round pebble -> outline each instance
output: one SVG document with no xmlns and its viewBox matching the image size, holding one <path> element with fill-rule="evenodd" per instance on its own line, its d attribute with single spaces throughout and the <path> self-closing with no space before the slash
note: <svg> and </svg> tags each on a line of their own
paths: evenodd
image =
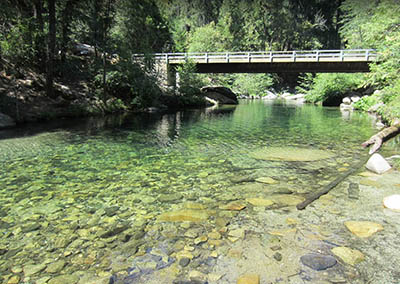
<svg viewBox="0 0 400 284">
<path fill-rule="evenodd" d="M 190 259 L 185 257 L 184 257 L 180 259 L 179 264 L 180 266 L 185 267 L 190 263 Z"/>
<path fill-rule="evenodd" d="M 303 264 L 317 271 L 324 270 L 333 266 L 337 263 L 336 259 L 333 257 L 329 255 L 324 255 L 315 253 L 311 253 L 301 257 L 300 259 Z"/>
</svg>

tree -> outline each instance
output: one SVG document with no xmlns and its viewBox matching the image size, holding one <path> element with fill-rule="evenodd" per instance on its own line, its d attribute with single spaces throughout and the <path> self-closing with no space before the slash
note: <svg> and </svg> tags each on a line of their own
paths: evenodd
<svg viewBox="0 0 400 284">
<path fill-rule="evenodd" d="M 67 52 L 70 39 L 70 34 L 71 32 L 70 27 L 74 13 L 78 3 L 79 3 L 79 0 L 67 0 L 63 2 L 64 6 L 61 9 L 61 36 L 60 51 L 61 63 L 65 64 L 66 60 L 66 54 Z M 42 0 L 38 0 L 36 1 L 40 1 Z"/>
<path fill-rule="evenodd" d="M 54 60 L 55 56 L 56 36 L 56 10 L 55 8 L 56 0 L 48 0 L 49 20 L 48 19 L 49 24 L 48 41 L 47 62 L 46 79 L 46 92 L 49 97 L 55 97 L 53 85 L 54 75 Z"/>
<path fill-rule="evenodd" d="M 345 0 L 341 7 L 344 13 L 343 27 L 341 29 L 341 34 L 346 41 L 348 46 L 352 48 L 373 48 L 377 50 L 379 55 L 379 62 L 371 64 L 371 72 L 368 76 L 368 83 L 383 91 L 381 99 L 386 105 L 380 109 L 386 120 L 391 121 L 395 121 L 400 115 L 400 76 L 398 71 L 400 67 L 400 6 L 397 0 L 392 0 L 372 1 Z"/>
</svg>

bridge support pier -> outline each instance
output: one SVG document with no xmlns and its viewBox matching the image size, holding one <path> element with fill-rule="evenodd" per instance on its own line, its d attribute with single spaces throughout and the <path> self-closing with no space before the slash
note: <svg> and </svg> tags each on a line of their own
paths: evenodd
<svg viewBox="0 0 400 284">
<path fill-rule="evenodd" d="M 174 88 L 174 90 L 177 86 L 177 70 L 175 65 L 167 64 L 167 85 Z"/>
</svg>

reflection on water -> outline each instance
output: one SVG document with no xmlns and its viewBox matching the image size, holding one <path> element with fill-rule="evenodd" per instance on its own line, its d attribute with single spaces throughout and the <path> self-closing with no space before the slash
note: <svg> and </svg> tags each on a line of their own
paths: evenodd
<svg viewBox="0 0 400 284">
<path fill-rule="evenodd" d="M 243 232 L 233 224 L 252 224 L 254 212 L 243 208 L 261 208 L 269 210 L 289 209 L 305 198 L 305 194 L 317 189 L 357 162 L 364 151 L 358 146 L 373 133 L 368 117 L 357 112 L 343 120 L 340 110 L 308 106 L 257 101 L 244 101 L 238 106 L 160 114 L 129 115 L 68 121 L 43 125 L 30 125 L 25 128 L 0 132 L 0 207 L 0 274 L 8 280 L 14 276 L 25 283 L 114 283 L 158 283 L 158 279 L 180 278 L 193 269 L 211 269 L 217 262 L 217 256 L 224 253 L 234 241 L 243 237 Z M 290 159 L 290 149 L 305 149 L 314 156 L 312 160 L 302 158 Z M 283 153 L 271 153 L 280 160 L 271 160 L 262 155 L 264 149 L 274 149 Z"/>
</svg>

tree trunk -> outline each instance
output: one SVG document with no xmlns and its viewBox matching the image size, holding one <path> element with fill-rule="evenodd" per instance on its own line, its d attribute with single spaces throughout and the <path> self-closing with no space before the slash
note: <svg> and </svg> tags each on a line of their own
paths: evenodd
<svg viewBox="0 0 400 284">
<path fill-rule="evenodd" d="M 92 21 L 93 28 L 92 33 L 93 31 L 93 37 L 95 56 L 96 61 L 97 61 L 98 55 L 99 36 L 99 20 L 100 8 L 100 4 L 98 0 L 94 0 L 94 13 L 92 17 L 93 19 L 93 23 Z"/>
<path fill-rule="evenodd" d="M 106 100 L 107 98 L 107 84 L 106 79 L 107 51 L 107 43 L 108 31 L 111 25 L 110 13 L 111 9 L 112 0 L 108 0 L 107 5 L 107 7 L 104 21 L 103 34 L 103 99 Z"/>
<path fill-rule="evenodd" d="M 68 0 L 66 3 L 64 8 L 62 12 L 62 31 L 61 48 L 60 46 L 61 52 L 61 62 L 65 64 L 66 58 L 66 53 L 68 49 L 70 29 L 70 24 L 72 16 L 74 5 L 76 5 L 77 2 L 78 4 L 78 0 Z"/>
<path fill-rule="evenodd" d="M 299 210 L 303 210 L 304 209 L 310 204 L 314 201 L 318 199 L 323 195 L 327 194 L 328 193 L 340 183 L 349 176 L 354 173 L 362 167 L 364 166 L 368 159 L 369 158 L 364 158 L 355 166 L 351 169 L 346 172 L 342 175 L 338 177 L 330 183 L 324 187 L 321 191 L 315 192 L 309 195 L 306 200 L 298 204 L 297 204 L 296 208 Z"/>
<path fill-rule="evenodd" d="M 45 48 L 43 43 L 45 42 L 44 30 L 43 9 L 43 5 L 42 0 L 37 0 L 34 2 L 35 12 L 35 16 L 38 28 L 37 37 L 36 35 L 35 42 L 35 50 L 36 50 L 39 63 L 39 68 L 41 71 L 45 71 L 46 55 Z"/>
<path fill-rule="evenodd" d="M 55 96 L 53 85 L 54 75 L 54 60 L 55 56 L 56 34 L 56 19 L 55 4 L 56 0 L 48 0 L 49 18 L 49 28 L 48 39 L 47 62 L 46 91 L 48 96 L 54 98 Z"/>
<path fill-rule="evenodd" d="M 372 144 L 374 144 L 373 145 L 369 151 L 369 154 L 372 154 L 376 152 L 381 146 L 384 140 L 399 132 L 400 132 L 400 120 L 398 119 L 394 121 L 394 123 L 389 127 L 384 129 L 378 133 L 372 136 L 369 140 L 365 141 L 361 146 L 366 147 Z"/>
</svg>

